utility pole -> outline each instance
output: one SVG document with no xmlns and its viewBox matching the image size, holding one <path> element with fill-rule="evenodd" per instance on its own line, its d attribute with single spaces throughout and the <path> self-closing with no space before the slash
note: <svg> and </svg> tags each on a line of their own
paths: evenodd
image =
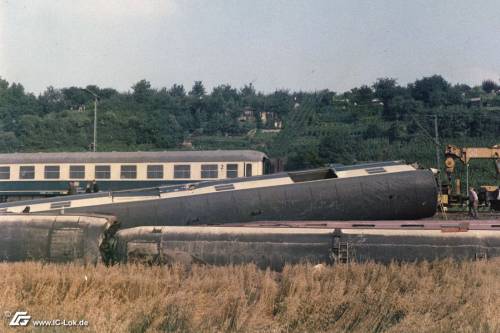
<svg viewBox="0 0 500 333">
<path fill-rule="evenodd" d="M 97 138 L 97 106 L 99 98 L 99 96 L 94 92 L 86 88 L 81 88 L 81 90 L 83 90 L 90 94 L 94 97 L 94 117 L 93 136 L 93 152 L 96 152 Z"/>
<path fill-rule="evenodd" d="M 94 119 L 93 138 L 93 152 L 96 152 L 97 136 L 97 108 L 98 98 L 99 97 L 95 96 L 94 103 Z"/>
<path fill-rule="evenodd" d="M 438 129 L 438 120 L 437 115 L 434 115 L 434 121 L 435 137 L 436 157 L 437 166 L 437 170 L 441 171 L 440 152 L 440 147 Z M 439 171 L 438 177 L 439 195 L 441 195 L 441 176 Z"/>
</svg>

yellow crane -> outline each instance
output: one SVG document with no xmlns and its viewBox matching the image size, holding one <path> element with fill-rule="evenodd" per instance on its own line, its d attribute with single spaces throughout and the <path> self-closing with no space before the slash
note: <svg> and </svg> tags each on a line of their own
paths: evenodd
<svg viewBox="0 0 500 333">
<path fill-rule="evenodd" d="M 456 164 L 455 161 L 459 161 L 468 168 L 470 160 L 477 159 L 488 159 L 494 161 L 497 177 L 500 173 L 500 145 L 495 145 L 492 147 L 459 147 L 452 145 L 447 145 L 445 152 L 445 162 L 446 172 L 450 184 L 451 184 L 455 169 Z M 493 198 L 493 194 L 498 191 L 498 186 L 492 186 L 484 185 L 486 186 L 481 186 L 486 192 L 491 194 L 489 199 L 498 200 L 498 193 Z M 455 190 L 453 194 L 449 193 L 450 196 L 457 198 L 461 196 L 461 183 L 460 178 L 455 177 Z"/>
<path fill-rule="evenodd" d="M 448 175 L 454 172 L 455 163 L 455 159 L 459 160 L 465 165 L 467 165 L 471 159 L 490 159 L 495 160 L 495 164 L 497 173 L 500 173 L 500 145 L 496 145 L 490 148 L 486 147 L 468 147 L 460 148 L 453 145 L 447 145 L 445 152 L 445 161 L 446 171 Z"/>
</svg>

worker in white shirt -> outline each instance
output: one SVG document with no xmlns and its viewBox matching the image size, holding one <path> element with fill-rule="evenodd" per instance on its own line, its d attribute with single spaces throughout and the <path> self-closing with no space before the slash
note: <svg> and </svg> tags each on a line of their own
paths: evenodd
<svg viewBox="0 0 500 333">
<path fill-rule="evenodd" d="M 470 186 L 469 191 L 469 216 L 474 219 L 477 219 L 478 217 L 478 206 L 479 204 L 478 199 L 478 195 L 474 188 Z"/>
</svg>

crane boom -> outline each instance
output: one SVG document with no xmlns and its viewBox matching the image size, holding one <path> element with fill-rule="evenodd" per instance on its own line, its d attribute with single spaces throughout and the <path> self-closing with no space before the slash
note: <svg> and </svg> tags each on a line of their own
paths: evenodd
<svg viewBox="0 0 500 333">
<path fill-rule="evenodd" d="M 445 161 L 446 171 L 449 176 L 454 172 L 455 160 L 458 160 L 467 165 L 471 159 L 488 159 L 495 160 L 495 164 L 497 173 L 498 175 L 500 172 L 500 145 L 496 145 L 492 147 L 465 147 L 461 148 L 453 145 L 447 145 L 445 152 Z"/>
</svg>

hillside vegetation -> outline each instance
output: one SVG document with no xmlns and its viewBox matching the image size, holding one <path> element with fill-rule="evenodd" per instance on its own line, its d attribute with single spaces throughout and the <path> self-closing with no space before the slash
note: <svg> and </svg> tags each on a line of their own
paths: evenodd
<svg viewBox="0 0 500 333">
<path fill-rule="evenodd" d="M 424 166 L 436 166 L 433 117 L 437 117 L 442 152 L 446 143 L 462 146 L 489 146 L 500 143 L 500 98 L 498 85 L 493 80 L 485 80 L 481 86 L 471 87 L 464 84 L 451 84 L 437 74 L 402 86 L 393 78 L 380 78 L 370 86 L 364 85 L 343 93 L 327 90 L 312 92 L 292 92 L 282 89 L 271 93 L 260 93 L 250 84 L 239 89 L 226 85 L 218 86 L 208 93 L 200 80 L 188 91 L 180 84 L 167 88 L 155 88 L 146 80 L 139 81 L 126 92 L 119 92 L 111 88 L 89 86 L 85 88 L 99 95 L 98 114 L 98 151 L 121 151 L 180 149 L 258 149 L 285 161 L 288 170 L 320 166 L 326 163 L 347 163 L 399 159 L 418 162 Z M 26 92 L 21 83 L 10 83 L 0 78 L 0 152 L 69 151 L 85 151 L 91 148 L 93 119 L 93 96 L 82 88 L 72 87 L 57 89 L 50 87 L 38 96 Z M 490 182 L 496 177 L 491 162 L 474 162 L 472 173 L 473 181 Z"/>
<path fill-rule="evenodd" d="M 258 270 L 254 265 L 227 267 L 193 266 L 155 267 L 127 266 L 103 267 L 32 263 L 0 264 L 0 310 L 9 311 L 26 310 L 35 319 L 84 319 L 89 321 L 88 331 L 95 332 L 352 332 L 500 332 L 500 261 L 456 263 L 445 261 L 441 262 L 397 265 L 359 264 L 342 265 L 317 269 L 307 265 L 287 266 L 282 273 Z M 7 331 L 8 317 L 0 323 L 0 331 Z M 58 332 L 53 328 L 35 332 Z"/>
</svg>

